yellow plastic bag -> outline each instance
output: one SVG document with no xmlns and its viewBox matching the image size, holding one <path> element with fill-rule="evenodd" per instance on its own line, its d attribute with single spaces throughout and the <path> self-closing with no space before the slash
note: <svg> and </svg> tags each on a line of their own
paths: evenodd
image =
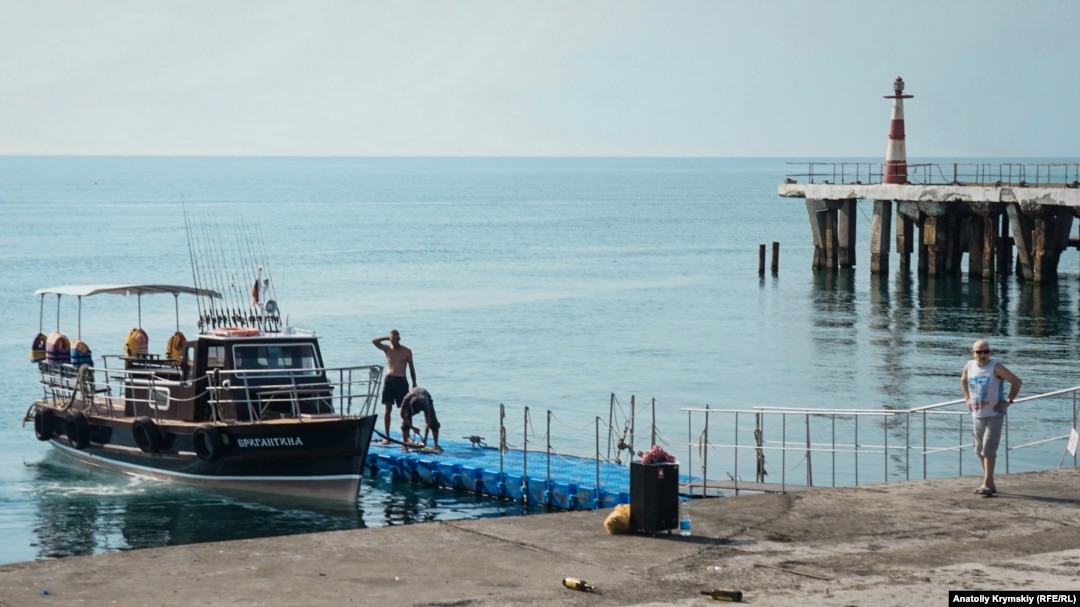
<svg viewBox="0 0 1080 607">
<path fill-rule="evenodd" d="M 604 520 L 604 526 L 609 534 L 627 534 L 630 530 L 630 508 L 629 504 L 620 504 L 615 506 L 614 511 Z"/>
</svg>

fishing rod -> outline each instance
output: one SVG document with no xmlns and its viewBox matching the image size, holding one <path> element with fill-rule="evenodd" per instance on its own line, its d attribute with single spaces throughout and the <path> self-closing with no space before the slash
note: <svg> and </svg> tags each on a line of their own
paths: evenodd
<svg viewBox="0 0 1080 607">
<path fill-rule="evenodd" d="M 215 285 L 215 289 L 223 295 L 221 304 L 214 307 L 212 325 L 214 329 L 227 325 L 227 309 L 229 293 L 225 287 L 218 270 L 216 259 L 209 241 L 210 225 L 205 213 L 202 218 L 202 238 L 201 236 L 203 254 L 207 259 L 207 272 L 211 283 Z"/>
<path fill-rule="evenodd" d="M 251 249 L 247 234 L 242 230 L 242 226 L 238 224 L 236 228 L 237 235 L 236 242 L 236 249 L 239 260 L 236 266 L 241 268 L 250 267 L 257 267 L 256 274 L 251 291 L 251 307 L 255 309 L 252 315 L 262 330 L 269 330 L 265 317 L 265 307 L 261 272 L 263 267 L 258 264 L 258 260 L 250 256 Z"/>
<path fill-rule="evenodd" d="M 189 254 L 189 263 L 191 267 L 193 278 L 193 283 L 196 290 L 196 302 L 199 321 L 199 330 L 202 331 L 203 307 L 201 295 L 195 256 L 192 245 L 190 228 L 183 193 L 181 190 L 181 203 L 185 229 L 185 233 Z"/>
<path fill-rule="evenodd" d="M 266 281 L 269 285 L 269 293 L 267 299 L 268 301 L 272 300 L 275 302 L 274 311 L 272 318 L 275 323 L 280 323 L 280 315 L 277 306 L 276 281 L 274 280 L 270 271 L 269 261 L 269 257 L 266 252 L 265 242 L 262 237 L 261 227 L 255 226 L 255 235 L 258 240 L 262 258 L 263 258 L 267 275 Z"/>
<path fill-rule="evenodd" d="M 221 230 L 219 225 L 216 233 L 218 249 L 225 278 L 230 280 L 230 284 L 230 288 L 234 296 L 232 302 L 232 314 L 231 321 L 233 326 L 247 326 L 246 318 L 240 311 L 240 304 L 243 300 L 243 296 L 238 287 L 235 278 L 235 271 L 230 278 L 229 273 L 230 272 Z"/>
</svg>

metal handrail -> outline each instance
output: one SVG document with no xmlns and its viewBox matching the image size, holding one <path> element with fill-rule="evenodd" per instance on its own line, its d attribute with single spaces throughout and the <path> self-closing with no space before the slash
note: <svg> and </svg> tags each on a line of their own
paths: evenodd
<svg viewBox="0 0 1080 607">
<path fill-rule="evenodd" d="M 979 163 L 967 162 L 945 163 L 907 163 L 907 183 L 914 185 L 965 185 L 991 187 L 1080 187 L 1080 162 L 1058 163 Z M 810 184 L 871 185 L 884 183 L 885 164 L 868 162 L 787 162 L 789 166 L 803 167 L 802 171 L 788 172 L 785 179 L 797 183 L 801 179 Z"/>
<path fill-rule="evenodd" d="M 961 411 L 947 409 L 966 403 L 962 398 L 908 409 L 821 409 L 759 406 L 748 409 L 682 408 L 688 417 L 687 461 L 692 467 L 695 449 L 700 451 L 700 474 L 703 494 L 708 491 L 709 479 L 732 478 L 736 491 L 762 486 L 760 460 L 767 454 L 780 455 L 780 486 L 783 491 L 790 484 L 814 485 L 813 455 L 818 452 L 831 454 L 832 485 L 837 486 L 837 469 L 845 469 L 846 484 L 862 485 L 860 456 L 881 459 L 881 475 L 875 474 L 869 482 L 888 482 L 899 468 L 905 480 L 911 480 L 913 467 L 921 459 L 921 477 L 963 475 L 965 452 L 971 457 L 970 422 L 966 404 Z M 1011 434 L 1007 416 L 1003 433 L 1004 473 L 1010 472 L 1011 454 L 1069 440 L 1069 434 L 1043 432 L 1042 436 L 1032 437 L 1025 431 L 1026 441 L 1010 445 Z M 1069 396 L 1071 400 L 1071 411 L 1062 411 L 1062 422 L 1076 429 L 1080 397 L 1079 386 L 1015 399 L 1017 404 Z M 759 461 L 756 483 L 742 482 L 739 452 L 753 450 Z M 872 420 L 881 430 L 880 441 L 859 440 L 860 421 Z M 738 424 L 742 414 L 754 414 L 756 441 L 740 441 L 740 436 L 748 432 Z M 799 455 L 806 463 L 806 472 L 800 477 L 789 473 L 787 462 L 788 454 Z M 805 438 L 789 441 L 787 431 L 793 417 L 805 426 Z M 955 464 L 939 465 L 931 472 L 931 457 L 957 452 Z M 734 429 L 734 438 L 715 442 L 710 434 L 710 426 L 722 427 L 724 433 Z M 776 427 L 781 429 L 781 440 L 760 440 L 763 433 Z M 1046 458 L 1047 463 L 1061 465 L 1065 457 L 1061 455 Z M 1073 454 L 1073 465 L 1077 464 L 1078 454 Z"/>
</svg>

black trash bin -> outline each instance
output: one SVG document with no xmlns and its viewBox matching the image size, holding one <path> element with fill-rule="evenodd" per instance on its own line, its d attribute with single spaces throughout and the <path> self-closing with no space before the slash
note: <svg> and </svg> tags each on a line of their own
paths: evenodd
<svg viewBox="0 0 1080 607">
<path fill-rule="evenodd" d="M 678 528 L 679 504 L 679 481 L 678 464 L 673 463 L 661 464 L 645 464 L 631 461 L 630 470 L 630 522 L 632 530 L 647 533 L 655 533 L 659 531 Z"/>
</svg>

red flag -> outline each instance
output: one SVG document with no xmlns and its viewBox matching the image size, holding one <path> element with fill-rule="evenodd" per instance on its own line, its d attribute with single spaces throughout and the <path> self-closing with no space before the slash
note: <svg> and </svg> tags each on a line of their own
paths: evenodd
<svg viewBox="0 0 1080 607">
<path fill-rule="evenodd" d="M 258 279 L 256 279 L 253 286 L 251 291 L 252 301 L 252 306 L 258 306 L 259 302 L 259 294 L 260 288 Z"/>
</svg>

